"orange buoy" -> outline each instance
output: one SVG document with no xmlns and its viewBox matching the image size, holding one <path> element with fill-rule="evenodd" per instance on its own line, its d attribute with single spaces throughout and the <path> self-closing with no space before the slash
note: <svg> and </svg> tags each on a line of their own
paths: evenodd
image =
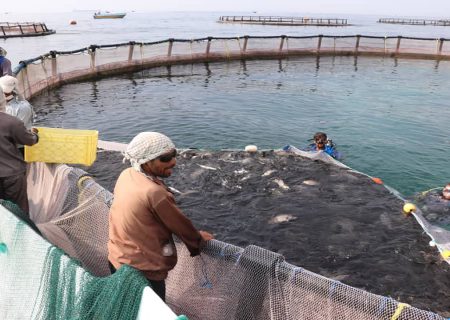
<svg viewBox="0 0 450 320">
<path fill-rule="evenodd" d="M 70 23 L 70 25 L 75 25 L 78 23 L 74 20 L 72 20 L 68 23 Z"/>
<path fill-rule="evenodd" d="M 372 177 L 373 182 L 375 182 L 377 184 L 383 184 L 383 182 L 380 178 L 374 177 Z"/>
</svg>

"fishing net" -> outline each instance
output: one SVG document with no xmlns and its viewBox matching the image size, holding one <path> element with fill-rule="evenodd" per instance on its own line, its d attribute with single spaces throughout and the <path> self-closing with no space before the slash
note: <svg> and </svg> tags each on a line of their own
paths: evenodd
<svg viewBox="0 0 450 320">
<path fill-rule="evenodd" d="M 379 296 L 318 275 L 302 268 L 286 263 L 281 255 L 255 246 L 249 246 L 244 249 L 220 242 L 213 242 L 200 258 L 191 259 L 186 247 L 178 247 L 181 259 L 174 270 L 169 274 L 167 292 L 169 305 L 177 312 L 183 312 L 190 319 L 284 319 L 428 319 L 445 319 L 436 314 L 417 309 L 388 297 Z"/>
<path fill-rule="evenodd" d="M 108 230 L 107 217 L 112 194 L 100 186 L 83 170 L 62 165 L 48 165 L 34 162 L 29 168 L 28 180 L 31 216 L 42 235 L 70 255 L 72 259 L 43 239 L 34 231 L 3 208 L 0 217 L 0 241 L 3 249 L 0 258 L 0 270 L 4 276 L 0 285 L 1 293 L 0 312 L 5 319 L 90 318 L 102 319 L 111 318 L 126 319 L 125 314 L 132 318 L 136 316 L 135 308 L 139 303 L 143 288 L 147 283 L 138 272 L 130 268 L 125 268 L 112 276 L 108 276 L 106 243 Z M 440 315 L 418 309 L 392 299 L 349 286 L 337 280 L 322 276 L 286 262 L 282 254 L 251 245 L 244 248 L 218 241 L 211 241 L 200 257 L 192 258 L 183 244 L 177 243 L 179 262 L 167 279 L 167 303 L 176 313 L 185 314 L 191 319 L 342 319 L 347 318 L 370 319 L 443 319 Z M 219 157 L 226 166 L 258 164 L 264 171 L 268 170 L 266 159 L 273 159 L 285 167 L 288 157 L 280 158 L 272 152 L 262 156 L 248 157 L 241 153 L 225 152 L 213 156 L 208 153 L 197 155 L 193 152 L 187 154 L 187 162 L 179 164 L 187 170 L 180 182 L 190 180 L 194 186 L 203 180 L 192 179 L 192 172 L 187 165 L 191 160 L 196 172 L 208 181 L 223 183 L 215 176 L 219 171 L 207 166 L 211 157 Z M 243 178 L 239 172 L 223 167 L 228 183 L 225 188 L 233 193 L 242 192 L 231 184 L 234 175 L 239 181 Z M 315 163 L 322 168 L 329 166 L 327 175 L 334 175 L 343 169 L 323 163 Z M 274 177 L 268 176 L 268 184 L 277 187 L 272 185 Z M 298 162 L 299 170 L 307 168 Z M 28 308 L 23 307 L 23 301 L 27 301 Z M 10 211 L 16 212 L 17 208 L 10 207 Z M 204 203 L 205 210 L 211 207 Z M 19 274 L 10 270 L 21 270 Z"/>
<path fill-rule="evenodd" d="M 68 257 L 63 251 L 47 242 L 25 223 L 18 218 L 23 216 L 18 207 L 13 204 L 3 201 L 0 207 L 0 319 L 132 319 L 136 319 L 139 309 L 143 288 L 149 284 L 141 273 L 129 267 L 121 268 L 112 276 L 100 278 L 93 275 L 81 267 L 77 261 Z"/>
<path fill-rule="evenodd" d="M 236 60 L 260 58 L 283 58 L 287 56 L 323 55 L 393 55 L 407 57 L 421 57 L 426 58 L 449 59 L 448 39 L 431 39 L 406 37 L 348 36 L 330 36 L 318 35 L 297 37 L 275 36 L 212 37 L 198 39 L 169 39 L 155 42 L 141 43 L 133 42 L 103 45 L 95 45 L 72 51 L 53 51 L 35 58 L 23 62 L 14 71 L 19 82 L 19 92 L 27 99 L 43 90 L 69 82 L 86 79 L 96 78 L 102 75 L 120 74 L 154 67 L 185 63 Z"/>
<path fill-rule="evenodd" d="M 419 205 L 422 210 L 422 214 L 425 219 L 431 224 L 446 230 L 450 232 L 450 201 L 442 198 L 442 187 L 426 191 L 416 195 L 413 200 Z"/>
<path fill-rule="evenodd" d="M 432 240 L 431 244 L 437 247 L 441 254 L 444 260 L 450 264 L 450 201 L 441 198 L 440 188 L 436 188 L 417 194 L 412 201 L 418 204 L 418 208 L 412 214 L 425 232 L 429 235 Z M 293 146 L 286 146 L 283 150 L 314 160 L 319 160 L 345 168 L 349 168 L 340 162 L 323 152 L 310 152 L 301 150 Z M 387 187 L 391 192 L 404 201 L 406 201 L 397 191 Z M 363 175 L 363 174 L 353 169 L 353 171 Z"/>
<path fill-rule="evenodd" d="M 83 267 L 98 276 L 109 275 L 109 268 L 106 254 L 108 237 L 107 231 L 109 206 L 112 200 L 112 195 L 98 184 L 82 170 L 64 165 L 46 165 L 42 163 L 32 163 L 30 167 L 30 171 L 28 175 L 28 192 L 30 207 L 30 217 L 45 238 L 62 249 L 70 256 L 81 261 Z"/>
<path fill-rule="evenodd" d="M 418 207 L 412 214 L 413 214 L 424 230 L 433 239 L 431 244 L 437 246 L 443 258 L 450 264 L 450 200 L 443 199 L 441 193 L 442 188 L 436 188 L 418 194 L 411 200 L 416 203 Z"/>
</svg>

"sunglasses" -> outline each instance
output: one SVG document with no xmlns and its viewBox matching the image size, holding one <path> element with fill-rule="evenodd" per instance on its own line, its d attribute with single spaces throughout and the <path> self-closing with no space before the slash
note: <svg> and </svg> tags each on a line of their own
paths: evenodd
<svg viewBox="0 0 450 320">
<path fill-rule="evenodd" d="M 315 143 L 320 144 L 325 144 L 325 141 L 323 140 L 316 140 Z"/>
<path fill-rule="evenodd" d="M 176 157 L 177 153 L 177 152 L 175 149 L 174 151 L 168 154 L 165 154 L 158 157 L 158 159 L 162 162 L 166 163 L 171 161 L 172 159 Z"/>
</svg>

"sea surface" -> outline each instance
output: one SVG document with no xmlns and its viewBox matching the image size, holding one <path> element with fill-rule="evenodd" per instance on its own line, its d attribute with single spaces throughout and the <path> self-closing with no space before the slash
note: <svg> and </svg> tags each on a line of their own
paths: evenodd
<svg viewBox="0 0 450 320">
<path fill-rule="evenodd" d="M 71 84 L 31 100 L 37 112 L 37 124 L 70 128 L 86 128 L 99 130 L 101 139 L 126 142 L 140 131 L 151 130 L 161 131 L 172 137 L 177 146 L 209 149 L 242 148 L 248 144 L 255 144 L 262 148 L 277 148 L 290 144 L 300 147 L 305 146 L 316 130 L 327 132 L 344 155 L 343 162 L 355 169 L 380 178 L 387 184 L 408 195 L 450 182 L 448 166 L 450 151 L 450 94 L 447 87 L 450 82 L 450 62 L 444 62 L 382 58 L 325 57 L 318 59 L 308 57 L 299 59 L 219 63 L 162 68 L 86 83 Z M 216 23 L 220 15 L 252 15 L 248 12 L 181 12 L 153 13 L 129 12 L 123 20 L 94 20 L 90 11 L 77 11 L 68 13 L 44 14 L 0 14 L 0 21 L 42 21 L 58 33 L 47 37 L 0 39 L 0 45 L 6 49 L 14 66 L 20 61 L 38 56 L 53 50 L 63 51 L 74 50 L 94 44 L 108 44 L 132 41 L 154 41 L 171 38 L 189 39 L 210 36 L 278 35 L 363 35 L 450 38 L 450 27 L 391 25 L 377 23 L 379 16 L 335 16 L 306 13 L 263 12 L 257 15 L 280 15 L 316 17 L 347 18 L 353 26 L 341 27 L 288 27 Z M 76 20 L 78 25 L 69 25 L 69 20 Z"/>
<path fill-rule="evenodd" d="M 29 21 L 46 23 L 48 28 L 56 30 L 56 34 L 50 36 L 42 37 L 0 39 L 0 45 L 8 50 L 11 61 L 15 64 L 22 60 L 37 57 L 52 50 L 63 51 L 69 51 L 93 45 L 120 43 L 129 41 L 148 42 L 172 38 L 191 39 L 212 36 L 227 36 L 232 37 L 248 35 L 269 36 L 287 35 L 294 36 L 317 35 L 348 35 L 403 36 L 433 38 L 450 38 L 450 27 L 397 25 L 377 23 L 378 19 L 383 17 L 371 15 L 335 15 L 305 12 L 164 12 L 147 13 L 143 12 L 128 12 L 124 19 L 93 20 L 93 11 L 73 11 L 71 12 L 46 14 L 40 13 L 0 13 L 0 22 L 22 22 Z M 317 18 L 339 18 L 348 19 L 350 26 L 344 27 L 288 26 L 280 26 L 233 24 L 217 23 L 218 18 L 224 15 L 252 15 L 267 16 L 272 15 Z M 419 18 L 436 19 L 444 17 L 404 17 L 408 18 Z M 76 26 L 68 23 L 73 20 L 77 21 Z"/>
</svg>

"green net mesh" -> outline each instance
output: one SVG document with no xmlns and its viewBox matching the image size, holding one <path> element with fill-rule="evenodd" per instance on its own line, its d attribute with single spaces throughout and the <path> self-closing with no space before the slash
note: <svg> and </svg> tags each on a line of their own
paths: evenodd
<svg viewBox="0 0 450 320">
<path fill-rule="evenodd" d="M 143 290 L 148 283 L 141 273 L 131 267 L 125 266 L 109 277 L 96 277 L 81 267 L 78 261 L 70 258 L 61 250 L 50 244 L 18 218 L 23 215 L 15 204 L 5 201 L 1 202 L 4 207 L 0 207 L 0 274 L 2 279 L 0 283 L 0 319 L 136 319 L 139 309 Z"/>
</svg>

